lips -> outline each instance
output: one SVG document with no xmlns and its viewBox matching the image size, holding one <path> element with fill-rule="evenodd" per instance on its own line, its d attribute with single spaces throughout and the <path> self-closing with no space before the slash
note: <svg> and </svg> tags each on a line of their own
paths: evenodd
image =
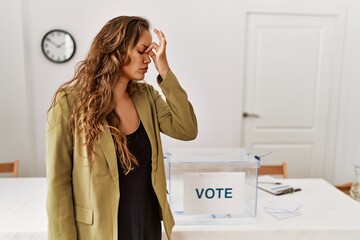
<svg viewBox="0 0 360 240">
<path fill-rule="evenodd" d="M 140 68 L 140 71 L 147 72 L 148 68 L 147 67 L 145 68 Z"/>
</svg>

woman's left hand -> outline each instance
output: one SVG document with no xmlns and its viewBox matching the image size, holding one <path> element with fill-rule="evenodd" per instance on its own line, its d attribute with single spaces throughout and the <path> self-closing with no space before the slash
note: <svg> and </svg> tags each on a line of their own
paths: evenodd
<svg viewBox="0 0 360 240">
<path fill-rule="evenodd" d="M 154 32 L 155 32 L 159 39 L 159 46 L 158 44 L 154 42 L 147 48 L 145 52 L 147 52 L 152 59 L 155 65 L 155 67 L 159 73 L 162 78 L 164 79 L 170 69 L 167 59 L 166 54 L 166 43 L 167 45 L 166 39 L 162 31 L 158 30 L 159 29 L 154 28 Z M 154 48 L 155 52 L 153 50 Z"/>
</svg>

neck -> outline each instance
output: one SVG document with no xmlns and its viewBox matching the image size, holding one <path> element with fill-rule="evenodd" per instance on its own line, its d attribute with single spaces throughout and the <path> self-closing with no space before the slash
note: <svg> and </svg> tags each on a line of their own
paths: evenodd
<svg viewBox="0 0 360 240">
<path fill-rule="evenodd" d="M 121 99 L 128 98 L 129 96 L 128 91 L 127 93 L 127 88 L 129 81 L 130 80 L 126 80 L 122 79 L 119 81 L 118 82 L 115 87 L 115 94 L 117 99 Z"/>
</svg>

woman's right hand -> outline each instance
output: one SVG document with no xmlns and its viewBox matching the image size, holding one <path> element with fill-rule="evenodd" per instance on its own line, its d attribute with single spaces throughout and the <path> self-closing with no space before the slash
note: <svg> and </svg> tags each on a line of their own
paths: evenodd
<svg viewBox="0 0 360 240">
<path fill-rule="evenodd" d="M 167 59 L 166 54 L 166 48 L 167 42 L 163 32 L 155 28 L 154 28 L 153 32 L 155 32 L 159 39 L 159 44 L 158 44 L 154 42 L 147 48 L 145 52 L 147 52 L 152 59 L 158 72 L 163 79 L 165 78 L 167 74 L 170 69 Z M 154 50 L 156 51 L 154 53 L 153 49 Z"/>
</svg>

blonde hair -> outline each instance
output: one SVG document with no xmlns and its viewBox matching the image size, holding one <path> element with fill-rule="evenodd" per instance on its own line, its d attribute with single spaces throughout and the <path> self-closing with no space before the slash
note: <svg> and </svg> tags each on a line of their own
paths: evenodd
<svg viewBox="0 0 360 240">
<path fill-rule="evenodd" d="M 121 121 L 119 117 L 115 112 L 116 103 L 115 98 L 114 87 L 119 80 L 121 67 L 130 63 L 131 59 L 127 52 L 135 47 L 142 33 L 150 28 L 149 23 L 146 19 L 134 16 L 119 16 L 108 21 L 94 39 L 86 59 L 78 64 L 73 78 L 69 81 L 60 86 L 56 92 L 50 108 L 56 104 L 56 95 L 64 89 L 73 96 L 73 106 L 70 118 L 68 124 L 69 133 L 77 135 L 78 142 L 80 138 L 79 134 L 85 134 L 85 139 L 82 144 L 86 147 L 87 153 L 90 158 L 92 163 L 95 161 L 95 154 L 93 148 L 94 143 L 99 140 L 100 136 L 104 131 L 106 127 L 109 127 L 115 143 L 116 154 L 123 169 L 125 174 L 129 173 L 138 163 L 136 159 L 130 152 L 127 146 L 126 136 L 120 130 Z M 127 90 L 131 96 L 140 89 L 140 85 L 134 81 L 130 81 Z M 75 124 L 81 126 L 80 131 L 73 133 Z"/>
</svg>

